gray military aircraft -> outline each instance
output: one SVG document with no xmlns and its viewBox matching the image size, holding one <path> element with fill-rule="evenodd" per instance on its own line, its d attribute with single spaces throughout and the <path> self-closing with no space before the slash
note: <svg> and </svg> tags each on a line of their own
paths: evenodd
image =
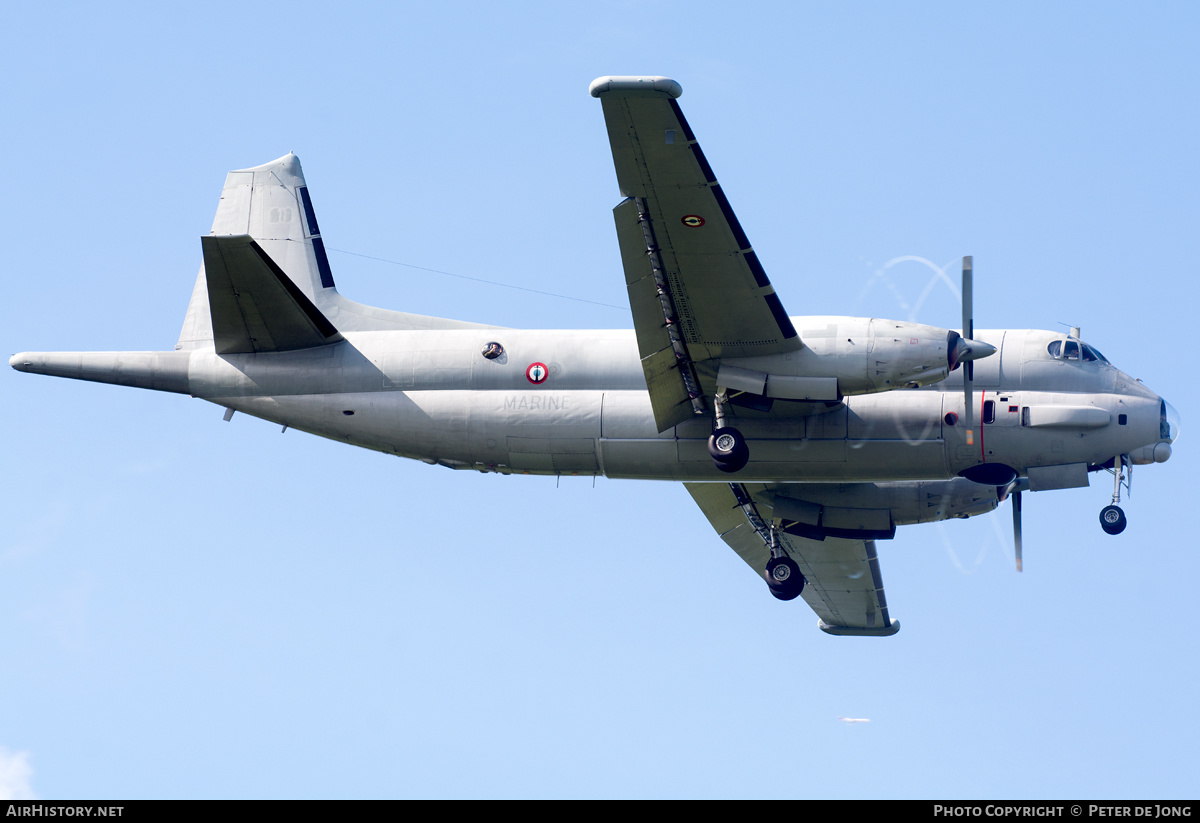
<svg viewBox="0 0 1200 823">
<path fill-rule="evenodd" d="M 1178 432 L 1178 417 L 1165 401 L 1071 333 L 1033 330 L 974 330 L 971 315 L 972 258 L 964 258 L 962 330 L 875 318 L 788 316 L 678 105 L 680 85 L 664 77 L 602 77 L 589 90 L 603 105 L 622 200 L 613 211 L 633 316 L 634 331 L 518 330 L 368 307 L 340 296 L 297 156 L 228 173 L 178 343 L 173 351 L 20 353 L 9 360 L 16 370 L 190 395 L 288 427 L 339 441 L 452 468 L 509 474 L 585 475 L 682 481 L 716 530 L 782 601 L 803 596 L 830 634 L 885 636 L 899 630 L 887 607 L 874 541 L 894 537 L 896 526 L 980 515 L 1012 497 L 1017 563 L 1021 567 L 1021 492 L 1088 486 L 1091 472 L 1113 473 L 1113 502 L 1101 512 L 1101 526 L 1112 535 L 1125 529 L 1125 516 L 1117 504 L 1135 466 L 1166 461 Z"/>
</svg>

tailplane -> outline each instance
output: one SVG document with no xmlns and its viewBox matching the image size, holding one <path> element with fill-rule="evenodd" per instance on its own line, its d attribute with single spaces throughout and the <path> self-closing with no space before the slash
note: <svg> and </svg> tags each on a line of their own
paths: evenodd
<svg viewBox="0 0 1200 823">
<path fill-rule="evenodd" d="M 342 336 L 327 318 L 250 235 L 202 237 L 203 261 L 212 325 L 214 349 L 218 354 L 274 352 L 315 347 L 341 341 Z"/>
<path fill-rule="evenodd" d="M 298 157 L 291 153 L 269 163 L 228 173 L 210 235 L 202 239 L 204 256 L 176 349 L 186 351 L 212 347 L 219 353 L 280 351 L 338 342 L 341 331 L 490 328 L 484 325 L 375 308 L 350 301 L 338 294 L 312 201 Z M 206 263 L 212 271 L 206 277 Z"/>
</svg>

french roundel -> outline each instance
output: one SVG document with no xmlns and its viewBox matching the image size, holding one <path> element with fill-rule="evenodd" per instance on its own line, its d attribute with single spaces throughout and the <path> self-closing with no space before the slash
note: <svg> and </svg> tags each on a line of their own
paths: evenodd
<svg viewBox="0 0 1200 823">
<path fill-rule="evenodd" d="M 526 376 L 530 383 L 535 384 L 541 384 L 547 379 L 549 372 L 547 367 L 544 363 L 538 362 L 534 362 L 527 367 L 526 372 Z"/>
</svg>

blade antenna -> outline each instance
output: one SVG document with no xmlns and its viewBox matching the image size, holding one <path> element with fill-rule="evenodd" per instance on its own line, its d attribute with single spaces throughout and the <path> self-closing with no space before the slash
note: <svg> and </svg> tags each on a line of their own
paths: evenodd
<svg viewBox="0 0 1200 823">
<path fill-rule="evenodd" d="M 962 263 L 962 336 L 967 340 L 974 340 L 973 323 L 973 256 L 964 256 Z M 968 360 L 964 365 L 964 381 L 966 436 L 966 442 L 969 446 L 974 444 L 973 397 L 973 360 Z"/>
</svg>

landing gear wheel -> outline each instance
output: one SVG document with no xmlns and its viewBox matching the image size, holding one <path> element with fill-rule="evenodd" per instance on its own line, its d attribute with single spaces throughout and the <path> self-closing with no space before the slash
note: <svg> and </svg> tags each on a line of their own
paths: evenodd
<svg viewBox="0 0 1200 823">
<path fill-rule="evenodd" d="M 792 600 L 800 595 L 805 584 L 805 580 L 798 567 L 794 561 L 787 557 L 771 558 L 766 567 L 766 574 L 770 591 L 778 599 L 786 601 Z"/>
<path fill-rule="evenodd" d="M 748 463 L 749 453 L 744 437 L 738 430 L 730 427 L 722 427 L 713 431 L 708 441 L 708 450 L 718 469 L 730 473 L 739 471 Z"/>
<path fill-rule="evenodd" d="M 1123 532 L 1126 527 L 1127 523 L 1126 517 L 1122 509 L 1115 505 L 1111 505 L 1104 508 L 1100 513 L 1099 517 L 1102 528 L 1105 532 L 1111 535 L 1115 535 Z"/>
</svg>

